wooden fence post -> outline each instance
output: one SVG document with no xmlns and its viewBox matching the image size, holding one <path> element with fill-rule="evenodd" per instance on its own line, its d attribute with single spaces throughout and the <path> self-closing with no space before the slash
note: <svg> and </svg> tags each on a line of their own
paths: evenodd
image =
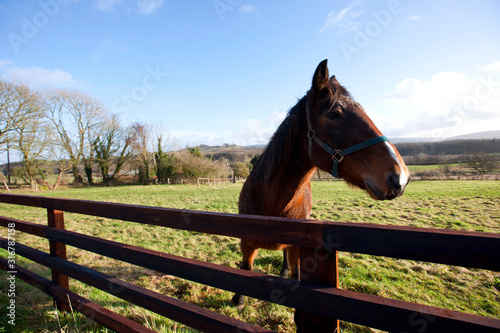
<svg viewBox="0 0 500 333">
<path fill-rule="evenodd" d="M 336 251 L 329 253 L 323 249 L 317 248 L 300 248 L 300 280 L 320 284 L 331 287 L 338 288 L 338 252 Z M 339 322 L 338 320 L 309 313 L 302 311 L 296 310 L 295 319 L 297 327 L 297 333 L 303 333 L 307 332 L 316 333 L 327 333 L 339 332 Z M 329 307 L 329 304 L 325 304 L 324 307 Z"/>
<path fill-rule="evenodd" d="M 51 227 L 61 229 L 65 229 L 64 222 L 64 216 L 62 211 L 55 210 L 51 209 L 47 209 L 48 222 L 48 226 Z M 49 240 L 50 254 L 61 258 L 67 260 L 66 248 L 65 244 L 54 241 Z M 52 270 L 52 281 L 64 288 L 69 290 L 69 283 L 68 276 L 59 272 Z M 56 301 L 56 305 L 59 311 L 70 311 L 69 306 L 63 303 L 57 302 Z"/>
</svg>

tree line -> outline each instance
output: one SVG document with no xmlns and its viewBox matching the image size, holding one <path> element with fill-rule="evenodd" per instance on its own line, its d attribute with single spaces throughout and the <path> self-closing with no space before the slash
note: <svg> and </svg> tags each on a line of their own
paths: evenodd
<svg viewBox="0 0 500 333">
<path fill-rule="evenodd" d="M 399 152 L 403 156 L 413 156 L 421 154 L 432 155 L 464 155 L 482 152 L 488 154 L 500 153 L 500 140 L 496 139 L 480 139 L 474 140 L 453 140 L 434 142 L 417 142 L 397 143 L 396 146 Z"/>
<path fill-rule="evenodd" d="M 227 161 L 208 159 L 193 151 L 168 152 L 171 143 L 163 125 L 151 123 L 137 122 L 125 126 L 121 123 L 119 115 L 113 113 L 99 100 L 86 93 L 76 90 L 49 88 L 38 90 L 33 89 L 23 82 L 3 80 L 0 76 L 0 150 L 16 151 L 19 155 L 21 167 L 16 176 L 22 178 L 35 190 L 37 177 L 43 176 L 42 164 L 49 159 L 56 167 L 58 176 L 52 188 L 57 189 L 64 173 L 71 173 L 75 184 L 85 182 L 92 186 L 97 169 L 104 183 L 115 183 L 120 175 L 131 174 L 139 183 L 148 183 L 153 176 L 161 182 L 179 173 L 183 173 L 186 177 L 224 177 L 233 173 Z"/>
<path fill-rule="evenodd" d="M 407 164 L 420 165 L 440 164 L 445 165 L 454 164 L 462 164 L 464 167 L 469 168 L 482 175 L 497 170 L 500 165 L 500 140 L 496 139 L 471 139 L 467 140 L 454 140 L 434 142 L 399 143 L 395 145 Z"/>
</svg>

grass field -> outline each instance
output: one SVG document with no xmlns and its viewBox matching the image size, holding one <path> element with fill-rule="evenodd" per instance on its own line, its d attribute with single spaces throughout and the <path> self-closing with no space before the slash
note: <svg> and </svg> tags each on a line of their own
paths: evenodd
<svg viewBox="0 0 500 333">
<path fill-rule="evenodd" d="M 313 182 L 313 220 L 349 221 L 500 233 L 500 181 L 422 181 L 410 183 L 404 196 L 388 203 L 373 201 L 363 192 L 351 189 L 341 182 Z M 341 253 L 339 257 L 341 288 L 402 300 L 442 307 L 500 319 L 500 274 L 481 270 L 347 253 Z M 168 295 L 239 319 L 282 332 L 294 332 L 293 310 L 250 298 L 245 309 L 240 311 L 230 306 L 231 293 L 161 274 L 84 251 L 68 247 L 68 257 L 72 261 Z M 65 213 L 66 229 L 205 261 L 236 267 L 241 259 L 237 239 L 228 237 L 193 233 L 81 215 Z M 226 186 L 135 186 L 70 189 L 40 194 L 50 196 L 221 212 L 237 213 L 237 201 L 242 184 L 231 184 Z M 26 284 L 18 283 L 16 332 L 72 332 L 107 331 L 77 313 L 59 315 L 54 309 L 50 297 Z M 76 281 L 70 280 L 72 290 L 116 312 L 142 323 L 148 327 L 161 332 L 192 332 L 188 328 Z M 0 204 L 1 215 L 46 224 L 46 212 L 42 209 Z M 261 251 L 255 263 L 256 270 L 278 275 L 281 263 L 281 252 Z M 17 241 L 48 252 L 48 241 L 19 233 Z M 50 276 L 49 270 L 18 256 L 18 263 L 46 277 Z M 2 304 L 8 304 L 6 275 L 2 270 L 0 274 L 0 299 Z M 363 332 L 371 330 L 347 323 L 341 323 L 342 332 Z M 14 329 L 6 323 L 5 306 L 0 311 L 1 333 Z M 5 250 L 0 250 L 1 256 L 6 257 Z"/>
</svg>

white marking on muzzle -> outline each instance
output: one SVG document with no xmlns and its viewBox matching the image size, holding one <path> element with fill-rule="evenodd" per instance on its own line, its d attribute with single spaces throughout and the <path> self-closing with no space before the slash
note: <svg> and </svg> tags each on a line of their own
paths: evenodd
<svg viewBox="0 0 500 333">
<path fill-rule="evenodd" d="M 407 174 L 406 169 L 401 163 L 400 159 L 399 159 L 397 154 L 393 147 L 389 142 L 385 142 L 385 144 L 388 149 L 390 155 L 395 161 L 398 165 L 401 171 L 401 173 L 399 176 L 399 180 L 401 188 L 404 189 L 404 188 L 408 182 L 409 175 Z"/>
</svg>

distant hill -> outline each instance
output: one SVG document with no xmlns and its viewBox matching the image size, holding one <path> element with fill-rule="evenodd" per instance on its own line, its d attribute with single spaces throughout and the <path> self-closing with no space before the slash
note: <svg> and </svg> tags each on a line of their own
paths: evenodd
<svg viewBox="0 0 500 333">
<path fill-rule="evenodd" d="M 464 140 L 485 139 L 500 139 L 500 130 L 496 130 L 498 131 L 487 131 L 474 133 L 463 135 L 453 137 L 448 139 L 449 140 Z"/>
<path fill-rule="evenodd" d="M 424 137 L 402 138 L 389 138 L 391 142 L 395 144 L 403 155 L 413 155 L 423 153 L 431 155 L 444 154 L 465 154 L 480 151 L 491 153 L 500 153 L 499 147 L 500 143 L 490 141 L 494 139 L 500 139 L 500 130 L 496 131 L 486 131 L 446 138 L 428 138 Z M 200 151 L 207 156 L 211 156 L 216 159 L 225 158 L 232 162 L 248 160 L 254 156 L 262 153 L 266 145 L 239 146 L 234 144 L 226 144 L 218 146 L 199 145 Z M 485 140 L 490 142 L 473 142 L 476 140 Z"/>
<path fill-rule="evenodd" d="M 237 162 L 243 162 L 251 160 L 254 156 L 262 154 L 264 147 L 259 145 L 247 146 L 240 146 L 233 144 L 223 144 L 225 145 L 216 146 L 200 145 L 199 148 L 201 153 L 206 156 L 212 158 L 216 160 L 225 159 L 232 163 Z"/>
<path fill-rule="evenodd" d="M 414 143 L 431 142 L 435 142 L 443 140 L 443 139 L 436 138 L 415 137 L 403 138 L 397 138 L 399 137 L 393 138 L 389 137 L 390 142 L 394 144 L 403 143 Z M 444 139 L 444 140 L 448 140 L 446 139 Z"/>
<path fill-rule="evenodd" d="M 398 138 L 390 138 L 390 141 L 395 144 L 402 156 L 415 156 L 421 154 L 425 154 L 430 156 L 445 155 L 460 155 L 481 152 L 492 154 L 496 154 L 500 153 L 500 130 L 498 131 L 488 131 L 475 133 L 447 138 Z M 217 159 L 225 158 L 231 162 L 241 162 L 250 160 L 253 156 L 262 154 L 265 145 L 240 146 L 233 144 L 225 144 L 220 146 L 213 146 L 201 145 L 200 150 L 204 155 Z M 498 141 L 493 139 L 499 139 Z"/>
<path fill-rule="evenodd" d="M 461 140 L 478 140 L 485 139 L 489 140 L 494 139 L 500 139 L 500 130 L 496 131 L 488 131 L 472 133 L 464 135 L 457 136 L 444 138 L 431 138 L 421 137 L 399 138 L 389 138 L 392 143 L 413 143 L 436 142 L 446 141 Z"/>
</svg>

